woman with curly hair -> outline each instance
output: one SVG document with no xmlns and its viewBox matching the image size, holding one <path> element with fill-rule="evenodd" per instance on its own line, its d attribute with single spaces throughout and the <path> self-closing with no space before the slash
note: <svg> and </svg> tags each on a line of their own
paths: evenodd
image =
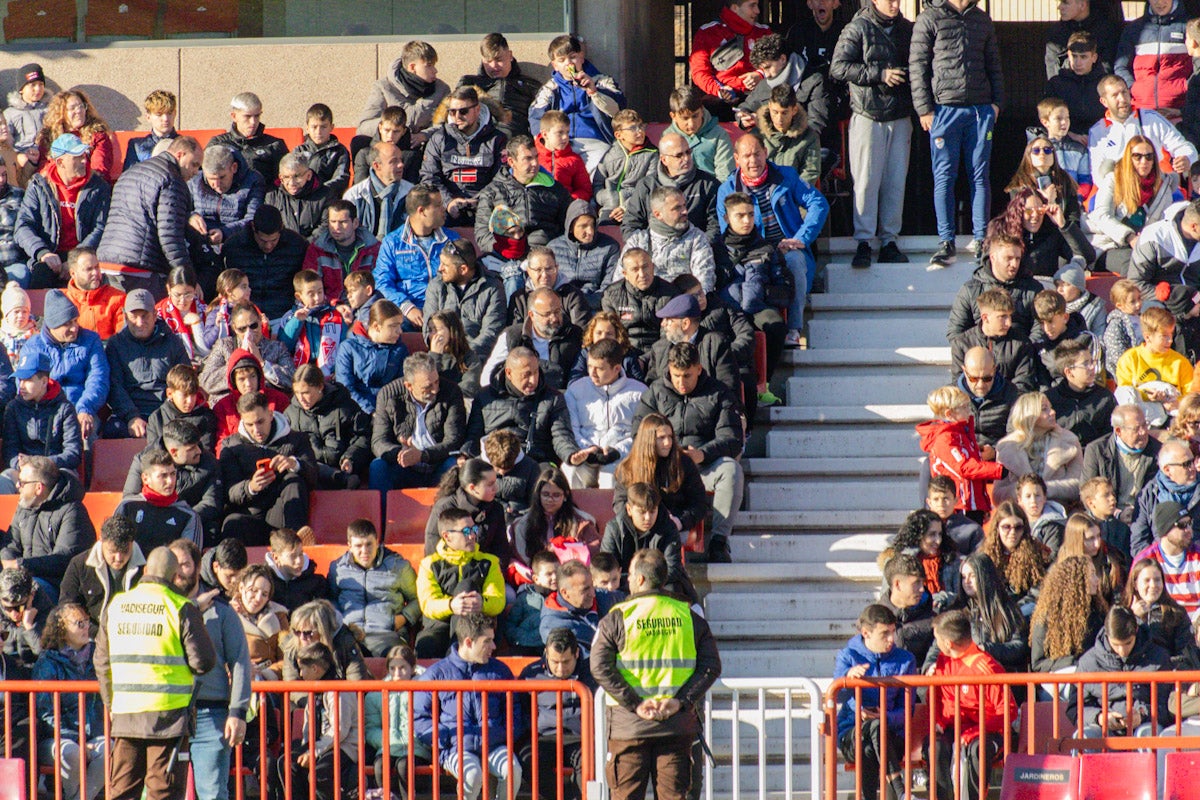
<svg viewBox="0 0 1200 800">
<path fill-rule="evenodd" d="M 956 546 L 947 533 L 945 522 L 932 511 L 921 509 L 909 514 L 888 547 L 879 555 L 877 562 L 881 570 L 894 555 L 902 553 L 915 556 L 921 564 L 925 575 L 924 587 L 933 599 L 935 613 L 946 610 L 959 592 L 959 564 L 961 560 Z"/>
<path fill-rule="evenodd" d="M 643 359 L 647 356 L 632 344 L 627 331 L 616 312 L 603 310 L 594 315 L 584 329 L 582 340 L 582 349 L 570 373 L 569 382 L 587 375 L 587 350 L 596 342 L 603 339 L 613 339 L 619 343 L 624 351 L 622 366 L 627 377 L 645 383 Z"/>
<path fill-rule="evenodd" d="M 45 764 L 58 764 L 63 798 L 78 798 L 80 793 L 81 763 L 85 764 L 88 798 L 98 797 L 104 790 L 104 747 L 103 708 L 98 694 L 84 694 L 84 718 L 80 719 L 80 706 L 73 694 L 62 696 L 58 718 L 55 714 L 54 694 L 37 694 L 36 707 L 39 730 L 38 758 Z M 32 669 L 33 681 L 95 681 L 97 677 L 93 664 L 94 643 L 90 634 L 90 620 L 85 607 L 75 603 L 63 603 L 50 611 L 41 637 L 42 650 Z M 80 732 L 86 741 L 85 751 L 80 752 Z M 61 733 L 60 742 L 55 742 L 55 729 Z M 50 779 L 50 793 L 54 793 L 54 779 Z"/>
<path fill-rule="evenodd" d="M 1168 439 L 1176 439 L 1187 444 L 1191 450 L 1193 456 L 1200 457 L 1200 393 L 1190 392 L 1181 398 L 1175 415 L 1172 419 L 1168 428 Z"/>
<path fill-rule="evenodd" d="M 90 149 L 89 166 L 112 184 L 115 180 L 115 153 L 109 126 L 98 114 L 86 95 L 78 89 L 70 89 L 59 93 L 52 98 L 48 106 L 42 129 L 39 133 L 36 142 L 44 164 L 49 154 L 51 145 L 57 137 L 65 133 L 75 133 Z"/>
<path fill-rule="evenodd" d="M 1180 176 L 1176 173 L 1163 173 L 1158 162 L 1158 154 L 1155 144 L 1144 136 L 1134 135 L 1127 140 L 1123 154 L 1112 170 L 1098 182 L 1092 209 L 1088 216 L 1089 225 L 1094 232 L 1093 245 L 1101 252 L 1096 267 L 1126 276 L 1132 250 L 1145 226 L 1164 218 L 1166 209 L 1174 203 L 1184 199 L 1180 189 Z"/>
<path fill-rule="evenodd" d="M 1034 672 L 1058 672 L 1075 666 L 1081 656 L 1095 643 L 1096 637 L 1104 623 L 1107 605 L 1100 593 L 1100 579 L 1090 559 L 1085 556 L 1069 556 L 1055 563 L 1047 574 L 1032 618 L 1031 641 L 1031 667 Z"/>
<path fill-rule="evenodd" d="M 1122 604 L 1133 612 L 1140 624 L 1146 628 L 1152 641 L 1166 649 L 1171 655 L 1174 668 L 1178 670 L 1192 670 L 1200 667 L 1200 653 L 1197 652 L 1190 619 L 1184 610 L 1165 589 L 1165 578 L 1160 564 L 1153 559 L 1145 558 L 1135 563 L 1130 571 L 1122 599 Z"/>
<path fill-rule="evenodd" d="M 1120 603 L 1121 593 L 1125 587 L 1129 568 L 1127 559 L 1121 552 L 1110 549 L 1104 540 L 1098 523 L 1086 514 L 1077 512 L 1071 515 L 1066 522 L 1062 545 L 1057 553 L 1057 559 L 1080 555 L 1090 558 L 1100 579 L 1101 594 L 1109 605 Z"/>
<path fill-rule="evenodd" d="M 1025 247 L 1023 260 L 1036 276 L 1052 276 L 1058 271 L 1061 262 L 1078 258 L 1089 264 L 1095 259 L 1095 251 L 1080 228 L 1078 219 L 1069 220 L 1059 202 L 1048 202 L 1042 194 L 1027 186 L 1015 190 L 1003 213 L 995 218 L 1006 232 L 1021 239 Z"/>
<path fill-rule="evenodd" d="M 1036 136 L 1027 143 L 1021 162 L 1006 189 L 1012 199 L 1027 190 L 1044 202 L 1044 215 L 1051 218 L 1053 226 L 1042 225 L 1050 231 L 1043 237 L 1049 242 L 1057 231 L 1058 239 L 1069 247 L 1071 251 L 1091 263 L 1095 257 L 1095 251 L 1080 226 L 1083 211 L 1080 198 L 1080 188 L 1074 179 L 1059 165 L 1052 142 L 1046 136 Z"/>
<path fill-rule="evenodd" d="M 1005 501 L 998 505 L 990 518 L 980 550 L 990 558 L 1000 574 L 1004 577 L 1008 590 L 1017 601 L 1023 614 L 1028 617 L 1036 603 L 1038 591 L 1044 577 L 1048 555 L 1046 549 L 1031 537 L 1029 524 L 1024 512 L 1011 501 Z"/>
<path fill-rule="evenodd" d="M 960 563 L 960 588 L 953 607 L 965 609 L 971 619 L 972 639 L 979 647 L 997 660 L 1009 672 L 1026 672 L 1029 663 L 1028 624 L 991 558 L 981 552 L 975 552 Z M 935 665 L 939 650 L 935 641 L 926 658 L 923 671 L 927 673 Z"/>
<path fill-rule="evenodd" d="M 550 466 L 540 473 L 531 493 L 529 510 L 513 523 L 511 534 L 514 556 L 510 566 L 517 577 L 515 584 L 532 582 L 533 576 L 530 569 L 533 556 L 543 550 L 550 550 L 563 562 L 574 558 L 590 565 L 590 559 L 599 549 L 601 539 L 594 517 L 575 506 L 569 482 L 560 469 Z"/>
<path fill-rule="evenodd" d="M 1046 396 L 1040 392 L 1030 392 L 1019 397 L 1010 412 L 1008 424 L 1009 433 L 996 444 L 996 460 L 1009 470 L 1009 474 L 994 484 L 993 494 L 997 502 L 1016 498 L 1017 483 L 1022 476 L 1032 473 L 1040 475 L 1045 482 L 1047 499 L 1070 504 L 1077 499 L 1083 467 L 1083 450 L 1077 436 L 1057 423 L 1054 410 Z"/>
<path fill-rule="evenodd" d="M 635 435 L 629 456 L 619 463 L 614 474 L 613 509 L 618 515 L 624 512 L 629 487 L 636 483 L 647 483 L 657 488 L 660 494 L 660 510 L 668 513 L 675 527 L 681 532 L 690 530 L 706 518 L 709 508 L 709 502 L 697 465 L 681 451 L 671 422 L 663 415 L 652 413 L 643 418 Z"/>
</svg>

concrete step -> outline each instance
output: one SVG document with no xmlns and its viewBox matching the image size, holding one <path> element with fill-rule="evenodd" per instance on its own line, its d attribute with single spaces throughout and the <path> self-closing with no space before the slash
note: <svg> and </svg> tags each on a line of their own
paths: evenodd
<svg viewBox="0 0 1200 800">
<path fill-rule="evenodd" d="M 766 437 L 766 457 L 774 458 L 840 457 L 851 458 L 883 456 L 887 457 L 920 456 L 919 440 L 915 430 L 907 425 L 838 425 L 820 427 L 814 426 L 795 429 L 769 430 Z"/>
<path fill-rule="evenodd" d="M 882 371 L 872 374 L 866 370 L 863 375 L 842 374 L 838 376 L 798 376 L 789 378 L 786 384 L 787 404 L 792 407 L 819 406 L 861 406 L 867 404 L 922 403 L 930 391 L 949 383 L 949 371 L 939 367 L 924 367 L 919 370 L 904 371 L 900 374 L 890 374 Z"/>
<path fill-rule="evenodd" d="M 880 580 L 880 571 L 873 561 L 830 561 L 823 562 L 758 564 L 708 564 L 706 568 L 709 584 L 713 586 L 731 586 L 735 584 L 754 585 L 757 591 L 778 591 L 787 593 L 796 591 L 796 585 L 806 582 L 825 583 L 844 581 L 874 583 Z M 746 589 L 736 588 L 739 593 Z"/>
<path fill-rule="evenodd" d="M 901 340 L 908 346 L 929 347 L 946 346 L 947 311 L 932 312 L 909 312 L 891 317 L 886 320 L 864 320 L 848 314 L 826 315 L 814 315 L 808 325 L 808 349 L 835 348 L 844 348 L 855 343 L 865 348 L 882 348 Z"/>
<path fill-rule="evenodd" d="M 853 508 L 868 510 L 896 510 L 917 508 L 917 482 L 915 477 L 814 478 L 801 481 L 774 482 L 756 481 L 746 486 L 746 509 L 772 511 Z"/>
<path fill-rule="evenodd" d="M 815 640 L 832 643 L 842 642 L 854 635 L 856 615 L 843 620 L 779 619 L 765 619 L 710 622 L 714 635 L 721 639 L 742 642 L 749 640 L 765 640 L 786 638 L 796 643 L 808 640 Z M 861 612 L 863 603 L 857 610 Z"/>
<path fill-rule="evenodd" d="M 732 557 L 735 563 L 789 563 L 824 562 L 828 560 L 875 562 L 878 555 L 885 548 L 892 533 L 877 532 L 871 533 L 797 534 L 786 533 L 753 535 L 736 532 L 730 542 Z"/>
<path fill-rule="evenodd" d="M 800 510 L 772 510 L 768 511 L 746 510 L 739 512 L 734 523 L 734 542 L 744 537 L 772 536 L 781 533 L 802 535 L 819 534 L 839 534 L 844 535 L 876 532 L 884 532 L 890 535 L 898 529 L 912 508 L 880 509 L 865 509 L 847 506 L 833 510 L 810 509 Z M 912 493 L 916 502 L 915 487 Z"/>
<path fill-rule="evenodd" d="M 816 648 L 796 648 L 790 644 L 774 648 L 764 647 L 743 647 L 722 652 L 722 676 L 728 678 L 742 677 L 747 678 L 769 676 L 805 676 L 827 686 L 832 680 L 836 654 L 840 647 Z"/>
<path fill-rule="evenodd" d="M 774 478 L 884 476 L 914 476 L 919 472 L 921 460 L 919 456 L 898 456 L 894 457 L 876 456 L 857 458 L 830 455 L 826 457 L 806 458 L 759 458 L 743 459 L 742 464 L 748 478 Z"/>
<path fill-rule="evenodd" d="M 834 349 L 784 349 L 780 365 L 797 369 L 837 369 L 858 371 L 868 367 L 885 368 L 890 371 L 902 368 L 934 365 L 949 368 L 951 361 L 951 350 L 947 345 L 931 347 L 904 347 L 869 349 L 856 348 Z"/>
<path fill-rule="evenodd" d="M 926 263 L 941 243 L 936 235 L 903 235 L 897 238 L 897 246 L 913 260 L 918 255 L 924 255 Z M 851 237 L 830 237 L 819 240 L 819 252 L 827 254 L 831 260 L 836 260 L 839 255 L 853 255 L 858 243 Z M 969 246 L 972 237 L 968 235 L 956 237 L 956 246 L 959 252 L 960 261 L 970 258 L 965 249 Z M 873 249 L 877 249 L 878 245 L 873 243 Z M 842 259 L 848 264 L 849 259 Z"/>
<path fill-rule="evenodd" d="M 887 292 L 896 294 L 911 293 L 955 291 L 971 276 L 976 267 L 975 261 L 961 257 L 951 268 L 934 272 L 927 272 L 929 253 L 920 255 L 910 254 L 909 264 L 883 264 L 873 263 L 869 269 L 855 269 L 840 255 L 826 265 L 828 293 L 833 294 L 848 292 Z"/>
<path fill-rule="evenodd" d="M 758 419 L 771 424 L 773 430 L 786 426 L 807 425 L 879 425 L 887 423 L 909 426 L 930 418 L 929 408 L 923 403 L 907 404 L 873 404 L 858 406 L 779 406 L 759 410 Z"/>
<path fill-rule="evenodd" d="M 720 593 L 710 594 L 705 601 L 706 615 L 710 623 L 717 622 L 791 620 L 855 620 L 865 604 L 874 601 L 873 592 L 865 589 L 787 594 L 740 591 L 738 597 L 741 603 L 727 603 L 728 596 Z"/>
<path fill-rule="evenodd" d="M 810 302 L 814 315 L 821 317 L 834 314 L 851 314 L 858 319 L 888 319 L 914 312 L 947 313 L 953 304 L 957 288 L 949 291 L 900 293 L 888 292 L 843 292 L 812 295 Z"/>
</svg>

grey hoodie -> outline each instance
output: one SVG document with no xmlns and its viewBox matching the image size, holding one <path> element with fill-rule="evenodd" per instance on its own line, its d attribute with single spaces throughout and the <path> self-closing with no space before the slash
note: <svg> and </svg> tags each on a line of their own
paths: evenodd
<svg viewBox="0 0 1200 800">
<path fill-rule="evenodd" d="M 7 99 L 7 107 L 3 112 L 4 119 L 8 126 L 10 137 L 16 150 L 24 150 L 34 147 L 37 135 L 43 126 L 48 107 L 48 103 L 45 97 L 39 102 L 30 104 L 21 99 L 19 92 L 9 92 Z"/>
<path fill-rule="evenodd" d="M 229 716 L 245 720 L 250 701 L 252 668 L 247 640 L 238 615 L 223 599 L 219 598 L 202 614 L 205 626 L 216 651 L 216 667 L 197 677 L 196 688 L 194 696 L 198 705 L 202 707 L 228 703 Z"/>
</svg>

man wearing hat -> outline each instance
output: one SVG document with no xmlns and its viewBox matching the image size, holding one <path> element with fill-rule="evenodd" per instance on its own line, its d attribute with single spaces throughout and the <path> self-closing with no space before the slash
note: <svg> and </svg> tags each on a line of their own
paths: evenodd
<svg viewBox="0 0 1200 800">
<path fill-rule="evenodd" d="M 0 493 L 17 494 L 18 469 L 32 455 L 46 455 L 60 468 L 78 470 L 82 459 L 83 443 L 75 410 L 57 382 L 50 378 L 50 360 L 44 352 L 32 352 L 26 347 L 14 372 L 18 394 L 4 411 L 2 459 L 5 469 L 0 479 Z M 8 379 L 7 384 L 12 387 L 13 381 Z"/>
<path fill-rule="evenodd" d="M 62 291 L 55 289 L 46 293 L 41 332 L 25 344 L 21 354 L 44 352 L 50 360 L 50 377 L 58 381 L 67 397 L 75 406 L 82 436 L 88 441 L 96 439 L 98 431 L 96 414 L 107 401 L 109 386 L 109 366 L 100 337 L 94 332 L 80 328 L 78 309 Z"/>
<path fill-rule="evenodd" d="M 93 171 L 88 162 L 89 149 L 76 134 L 64 133 L 54 140 L 50 148 L 50 162 L 29 181 L 15 225 L 14 239 L 28 258 L 28 264 L 17 264 L 8 268 L 9 277 L 19 282 L 25 288 L 41 289 L 65 286 L 68 276 L 64 262 L 69 251 L 78 246 L 96 248 L 101 240 L 111 203 L 111 188 L 102 175 Z"/>
<path fill-rule="evenodd" d="M 701 328 L 700 323 L 702 311 L 695 295 L 689 293 L 676 296 L 655 313 L 661 321 L 661 336 L 651 349 L 645 376 L 648 384 L 667 375 L 668 352 L 671 346 L 679 342 L 692 342 L 699 350 L 702 369 L 735 394 L 741 384 L 738 368 L 731 351 L 731 341 L 719 331 Z"/>
<path fill-rule="evenodd" d="M 222 252 L 226 268 L 237 268 L 246 273 L 255 301 L 277 330 L 280 320 L 294 305 L 293 276 L 302 269 L 308 243 L 298 233 L 284 228 L 281 213 L 274 206 L 263 204 L 255 211 L 251 225 L 236 232 L 226 241 Z"/>
<path fill-rule="evenodd" d="M 1130 528 L 1130 552 L 1135 553 L 1150 546 L 1161 534 L 1156 523 L 1158 509 L 1164 502 L 1175 502 L 1190 514 L 1194 512 L 1200 517 L 1200 482 L 1197 477 L 1197 464 L 1187 443 L 1177 439 L 1169 439 L 1161 444 L 1157 457 L 1158 472 L 1144 484 L 1137 497 L 1136 506 Z"/>
<path fill-rule="evenodd" d="M 1068 314 L 1078 313 L 1083 318 L 1088 330 L 1098 339 L 1102 339 L 1107 325 L 1107 317 L 1108 309 L 1104 300 L 1087 290 L 1086 277 L 1083 268 L 1074 263 L 1067 263 L 1054 274 L 1055 289 L 1066 301 Z"/>
<path fill-rule="evenodd" d="M 165 401 L 166 375 L 174 365 L 190 365 L 190 357 L 182 341 L 155 313 L 153 297 L 147 289 L 135 289 L 127 295 L 124 306 L 126 327 L 110 339 L 107 346 L 110 380 L 108 403 L 113 413 L 104 425 L 105 438 L 144 437 L 146 430 L 146 421 Z"/>
<path fill-rule="evenodd" d="M 1153 513 L 1153 527 L 1156 541 L 1135 556 L 1133 563 L 1149 557 L 1157 562 L 1163 571 L 1166 592 L 1184 608 L 1190 616 L 1195 616 L 1200 609 L 1200 552 L 1193 540 L 1194 536 L 1192 512 L 1175 501 L 1167 501 L 1158 504 Z M 1163 451 L 1168 449 L 1164 444 Z"/>
</svg>

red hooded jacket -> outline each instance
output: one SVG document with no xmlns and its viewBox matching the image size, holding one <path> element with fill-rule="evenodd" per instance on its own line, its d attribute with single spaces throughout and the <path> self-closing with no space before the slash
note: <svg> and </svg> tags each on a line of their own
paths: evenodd
<svg viewBox="0 0 1200 800">
<path fill-rule="evenodd" d="M 956 485 L 957 495 L 956 511 L 991 511 L 991 501 L 987 491 L 987 484 L 1001 478 L 1005 469 L 999 462 L 987 462 L 982 459 L 975 433 L 974 418 L 961 421 L 934 419 L 919 424 L 915 427 L 921 438 L 920 445 L 922 450 L 929 454 L 929 467 L 931 476 L 943 475 L 952 479 Z"/>
<path fill-rule="evenodd" d="M 1004 714 L 1007 705 L 1009 723 L 1017 719 L 1017 706 L 1011 692 L 1007 693 L 1002 685 L 983 686 L 959 685 L 945 685 L 932 689 L 936 694 L 936 712 L 935 721 L 947 734 L 954 735 L 955 702 L 957 697 L 962 743 L 966 744 L 979 738 L 980 706 L 989 738 L 1001 733 L 1005 723 Z M 969 677 L 1005 673 L 1004 669 L 993 657 L 982 650 L 973 642 L 969 642 L 962 657 L 955 658 L 943 653 L 938 656 L 933 676 L 955 676 L 966 679 L 963 683 L 969 683 Z"/>
<path fill-rule="evenodd" d="M 543 134 L 539 133 L 535 138 L 539 164 L 551 174 L 553 178 L 565 187 L 574 199 L 590 201 L 593 195 L 593 187 L 584 161 L 571 147 L 569 143 L 563 150 L 551 151 L 544 143 Z"/>
<path fill-rule="evenodd" d="M 237 410 L 237 403 L 241 395 L 236 386 L 233 373 L 238 367 L 253 366 L 257 369 L 259 377 L 259 386 L 269 399 L 271 410 L 283 412 L 290 403 L 288 396 L 267 384 L 259 360 L 246 349 L 236 349 L 230 355 L 226 369 L 227 382 L 230 392 L 214 406 L 213 411 L 217 419 L 218 454 L 224 439 L 237 431 L 240 421 L 240 417 Z"/>
</svg>

